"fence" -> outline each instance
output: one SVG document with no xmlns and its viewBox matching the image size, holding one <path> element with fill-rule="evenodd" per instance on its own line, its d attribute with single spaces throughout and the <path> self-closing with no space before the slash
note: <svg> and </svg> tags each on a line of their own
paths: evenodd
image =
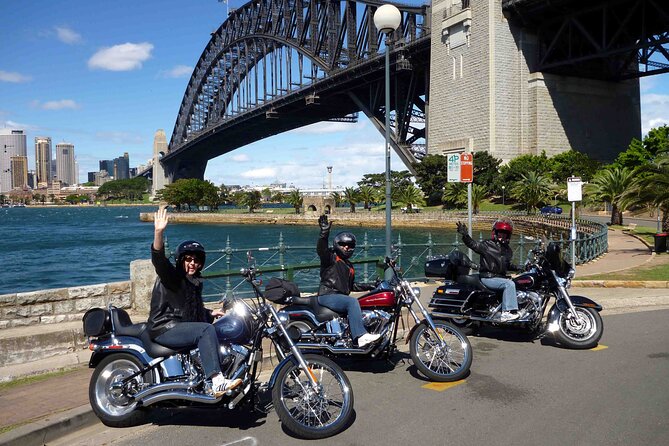
<svg viewBox="0 0 669 446">
<path fill-rule="evenodd" d="M 303 292 L 313 292 L 318 288 L 320 263 L 315 251 L 315 243 L 304 246 L 287 246 L 280 232 L 277 246 L 246 248 L 234 248 L 230 239 L 226 240 L 226 248 L 207 252 L 207 257 L 215 259 L 207 265 L 203 275 L 207 280 L 206 293 L 204 297 L 206 301 L 219 300 L 231 295 L 246 296 L 250 294 L 250 286 L 244 286 L 239 269 L 254 264 L 260 273 L 269 274 L 274 273 L 279 276 L 297 282 Z M 518 213 L 507 213 L 515 217 L 516 232 L 511 242 L 515 263 L 522 264 L 528 252 L 541 238 L 560 243 L 566 258 L 571 258 L 571 242 L 568 237 L 572 222 L 569 218 L 559 217 L 530 216 Z M 428 257 L 447 253 L 456 249 L 463 250 L 467 249 L 455 233 L 451 243 L 434 243 L 430 232 L 424 243 L 403 243 L 400 235 L 393 246 L 393 255 L 397 256 L 399 265 L 403 268 L 405 277 L 414 280 L 424 279 L 423 264 Z M 576 264 L 585 263 L 604 254 L 608 248 L 607 227 L 602 224 L 577 219 Z M 368 282 L 382 275 L 381 263 L 385 250 L 385 244 L 369 244 L 366 231 L 359 241 L 352 262 L 357 265 L 357 281 Z M 476 216 L 476 225 L 492 223 L 501 213 L 482 214 Z M 462 212 L 440 213 L 440 219 L 463 220 Z M 490 235 L 479 231 L 477 236 L 479 240 L 487 239 Z"/>
</svg>

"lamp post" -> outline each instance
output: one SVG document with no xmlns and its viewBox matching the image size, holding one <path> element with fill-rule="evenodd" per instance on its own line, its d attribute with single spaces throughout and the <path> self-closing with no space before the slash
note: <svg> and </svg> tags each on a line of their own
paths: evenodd
<svg viewBox="0 0 669 446">
<path fill-rule="evenodd" d="M 505 205 L 505 187 L 504 185 L 500 186 L 502 187 L 503 197 L 503 205 Z"/>
<path fill-rule="evenodd" d="M 386 192 L 386 256 L 391 256 L 391 251 L 392 230 L 391 227 L 391 176 L 390 153 L 390 122 L 389 118 L 390 110 L 390 45 L 391 35 L 399 26 L 401 22 L 401 14 L 396 6 L 389 4 L 384 4 L 377 9 L 373 18 L 375 26 L 379 32 L 384 33 L 386 38 L 385 41 L 385 153 L 386 159 L 385 170 Z"/>
</svg>

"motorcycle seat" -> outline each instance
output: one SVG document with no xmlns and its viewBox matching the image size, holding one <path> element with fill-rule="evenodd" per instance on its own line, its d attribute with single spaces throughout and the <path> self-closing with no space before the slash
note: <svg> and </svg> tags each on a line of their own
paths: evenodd
<svg viewBox="0 0 669 446">
<path fill-rule="evenodd" d="M 130 317 L 126 311 L 122 309 L 114 308 L 111 312 L 111 316 L 116 335 L 121 336 L 125 336 L 140 337 L 141 333 L 146 329 L 146 323 L 133 324 Z"/>
<path fill-rule="evenodd" d="M 467 285 L 472 287 L 478 290 L 485 291 L 491 291 L 481 282 L 479 274 L 472 274 L 470 275 L 464 275 L 458 276 L 456 282 L 463 285 Z"/>
<path fill-rule="evenodd" d="M 164 357 L 171 356 L 191 349 L 195 346 L 188 346 L 181 348 L 175 350 L 169 347 L 159 344 L 152 340 L 149 334 L 149 330 L 144 330 L 139 337 L 142 342 L 147 354 L 153 358 Z"/>
<path fill-rule="evenodd" d="M 325 322 L 334 318 L 341 316 L 339 313 L 319 304 L 316 294 L 312 296 L 300 297 L 292 297 L 292 304 L 282 310 L 287 311 L 308 311 L 312 313 L 318 322 Z"/>
</svg>

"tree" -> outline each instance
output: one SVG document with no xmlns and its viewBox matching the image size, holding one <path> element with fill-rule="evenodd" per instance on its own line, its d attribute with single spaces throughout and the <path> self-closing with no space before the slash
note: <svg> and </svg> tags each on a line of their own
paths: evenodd
<svg viewBox="0 0 669 446">
<path fill-rule="evenodd" d="M 528 214 L 534 209 L 539 207 L 540 205 L 549 201 L 552 196 L 555 186 L 547 176 L 535 171 L 530 171 L 526 174 L 522 174 L 520 179 L 514 183 L 511 189 L 511 196 L 518 201 L 525 204 L 525 207 Z"/>
<path fill-rule="evenodd" d="M 413 166 L 416 172 L 416 182 L 425 196 L 428 205 L 435 205 L 441 203 L 442 196 L 447 182 L 447 158 L 442 155 L 426 155 L 419 164 L 415 162 Z"/>
<path fill-rule="evenodd" d="M 358 191 L 358 199 L 364 202 L 364 209 L 367 210 L 371 208 L 370 203 L 376 203 L 380 194 L 378 190 L 371 186 L 361 186 Z"/>
<path fill-rule="evenodd" d="M 631 170 L 644 165 L 650 162 L 653 156 L 651 152 L 647 150 L 642 141 L 635 138 L 633 138 L 627 150 L 618 154 L 613 164 L 614 166 L 624 168 Z"/>
<path fill-rule="evenodd" d="M 586 154 L 573 150 L 568 150 L 557 155 L 550 159 L 551 165 L 551 177 L 553 181 L 559 184 L 566 184 L 568 177 L 580 177 L 584 182 L 589 182 L 601 167 L 601 163 L 591 158 Z"/>
<path fill-rule="evenodd" d="M 413 213 L 413 206 L 425 206 L 425 200 L 422 191 L 413 184 L 409 184 L 398 190 L 395 199 L 396 203 L 401 206 L 402 205 L 407 208 L 407 213 Z"/>
<path fill-rule="evenodd" d="M 458 208 L 460 209 L 468 207 L 468 188 L 467 183 L 448 183 L 443 194 L 442 199 L 446 208 Z M 485 186 L 478 184 L 472 184 L 472 212 L 476 214 L 479 212 L 481 202 L 485 199 L 489 192 Z"/>
<path fill-rule="evenodd" d="M 303 198 L 298 188 L 290 192 L 285 201 L 290 204 L 294 209 L 296 214 L 299 214 L 301 208 L 303 204 Z"/>
<path fill-rule="evenodd" d="M 200 185 L 200 198 L 198 204 L 208 207 L 213 210 L 217 210 L 222 201 L 220 195 L 219 196 L 220 189 L 215 186 L 212 182 L 208 181 L 203 181 Z"/>
<path fill-rule="evenodd" d="M 615 166 L 602 169 L 596 174 L 591 183 L 585 185 L 585 190 L 587 194 L 600 201 L 606 201 L 610 202 L 612 207 L 610 224 L 623 225 L 623 213 L 630 201 L 623 198 L 623 194 L 629 189 L 632 184 L 634 176 L 631 168 Z"/>
<path fill-rule="evenodd" d="M 499 180 L 502 185 L 508 186 L 520 180 L 530 172 L 534 172 L 539 175 L 545 176 L 550 174 L 551 164 L 544 151 L 541 155 L 523 155 L 511 160 L 508 164 L 501 166 L 499 174 Z"/>
<path fill-rule="evenodd" d="M 255 209 L 260 209 L 261 205 L 262 199 L 260 191 L 254 191 L 245 192 L 243 196 L 240 204 L 244 206 L 248 207 L 250 213 L 253 213 Z"/>
<path fill-rule="evenodd" d="M 338 192 L 332 192 L 330 196 L 334 202 L 335 203 L 335 207 L 337 207 L 343 202 L 343 198 L 341 194 Z"/>
<path fill-rule="evenodd" d="M 350 211 L 355 214 L 355 208 L 358 201 L 358 195 L 357 190 L 351 187 L 349 187 L 344 190 L 343 195 L 343 201 L 349 203 L 350 207 Z"/>
<path fill-rule="evenodd" d="M 655 162 L 645 167 L 636 170 L 632 184 L 622 195 L 621 200 L 624 204 L 637 205 L 659 208 L 662 214 L 662 232 L 669 232 L 669 151 L 655 158 Z"/>
<path fill-rule="evenodd" d="M 270 188 L 268 186 L 261 191 L 261 196 L 263 201 L 267 202 L 270 201 L 270 200 L 272 196 L 272 192 Z"/>
<path fill-rule="evenodd" d="M 485 186 L 486 190 L 493 190 L 497 178 L 499 174 L 499 167 L 503 160 L 494 157 L 486 151 L 476 151 L 473 155 L 474 170 L 473 168 L 474 183 L 476 184 Z"/>
</svg>

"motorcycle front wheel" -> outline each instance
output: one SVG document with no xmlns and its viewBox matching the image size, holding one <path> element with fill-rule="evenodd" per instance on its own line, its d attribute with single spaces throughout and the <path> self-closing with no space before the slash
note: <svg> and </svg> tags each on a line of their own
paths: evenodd
<svg viewBox="0 0 669 446">
<path fill-rule="evenodd" d="M 332 361 L 319 355 L 303 355 L 309 369 L 309 373 L 316 379 L 318 386 L 314 389 L 306 373 L 299 365 L 292 361 L 286 362 L 278 374 L 272 392 L 273 405 L 284 427 L 295 436 L 304 439 L 319 439 L 329 437 L 342 431 L 349 425 L 353 412 L 354 398 L 349 380 L 340 367 Z"/>
<path fill-rule="evenodd" d="M 442 322 L 434 322 L 435 327 L 441 338 L 425 323 L 421 324 L 414 332 L 410 340 L 410 353 L 414 364 L 420 372 L 432 381 L 443 382 L 448 382 L 460 380 L 468 373 L 471 366 L 473 355 L 471 345 L 468 339 L 462 332 L 452 325 Z"/>
<path fill-rule="evenodd" d="M 140 424 L 144 421 L 146 413 L 144 409 L 137 407 L 137 403 L 130 396 L 129 392 L 136 392 L 142 388 L 144 384 L 153 382 L 150 374 L 140 375 L 132 379 L 129 383 L 123 384 L 123 380 L 142 369 L 142 365 L 137 358 L 129 354 L 121 353 L 108 356 L 99 363 L 92 374 L 89 386 L 89 400 L 94 413 L 106 425 L 110 427 L 128 427 Z"/>
<path fill-rule="evenodd" d="M 569 348 L 576 349 L 586 349 L 593 348 L 597 345 L 603 334 L 603 322 L 599 312 L 591 308 L 575 307 L 577 318 L 573 318 L 568 317 L 568 313 L 560 313 L 558 320 L 558 329 L 555 333 L 556 340 L 562 345 Z"/>
</svg>

